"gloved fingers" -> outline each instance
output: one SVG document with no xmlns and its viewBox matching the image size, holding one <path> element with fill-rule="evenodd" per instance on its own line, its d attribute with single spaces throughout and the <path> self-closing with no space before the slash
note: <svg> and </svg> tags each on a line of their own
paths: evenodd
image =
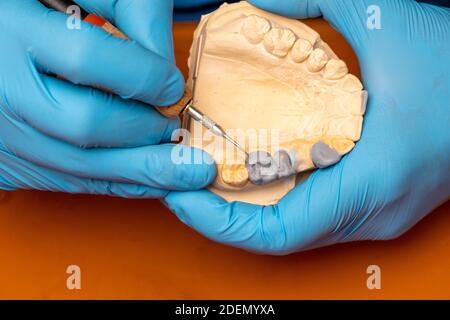
<svg viewBox="0 0 450 320">
<path fill-rule="evenodd" d="M 24 123 L 7 115 L 3 114 L 0 118 L 0 123 L 2 130 L 3 149 L 21 158 L 46 168 L 85 178 L 135 184 L 161 189 L 176 190 L 189 190 L 202 188 L 209 184 L 216 176 L 216 168 L 211 156 L 198 149 L 193 149 L 180 145 L 173 145 L 169 144 L 149 146 L 134 148 L 101 148 L 85 149 L 76 147 L 67 143 L 47 136 Z"/>
<path fill-rule="evenodd" d="M 0 149 L 0 175 L 1 179 L 0 188 L 13 189 L 24 189 L 83 194 L 91 194 L 115 196 L 129 198 L 160 198 L 166 195 L 168 191 L 139 185 L 130 184 L 99 180 L 82 178 L 70 175 L 38 166 L 25 160 L 19 158 Z"/>
<path fill-rule="evenodd" d="M 140 102 L 132 100 L 125 100 L 117 96 L 92 88 L 74 85 L 69 82 L 40 74 L 36 72 L 30 72 L 34 77 L 26 77 L 30 83 L 23 84 L 29 91 L 34 91 L 35 94 L 27 94 L 17 95 L 8 99 L 26 122 L 35 128 L 48 135 L 80 147 L 132 147 L 170 142 L 172 132 L 180 126 L 178 118 L 169 119 L 163 116 L 153 108 Z"/>
<path fill-rule="evenodd" d="M 221 243 L 255 252 L 264 253 L 281 254 L 280 249 L 284 244 L 285 240 L 285 235 L 276 215 L 271 207 L 265 207 L 239 202 L 235 202 L 229 203 L 225 200 L 217 195 L 207 190 L 199 190 L 201 191 L 179 192 L 171 192 L 164 198 L 164 202 L 176 215 L 185 224 L 212 240 Z"/>
<path fill-rule="evenodd" d="M 218 4 L 222 3 L 224 1 L 218 0 L 175 0 L 174 3 L 174 7 L 177 9 L 190 9 L 205 6 L 207 5 Z"/>
<path fill-rule="evenodd" d="M 132 39 L 136 41 L 144 47 L 149 50 L 156 53 L 170 61 L 174 61 L 172 29 L 173 0 L 93 0 L 76 0 L 78 4 L 90 12 L 101 16 L 113 23 L 123 32 Z"/>
<path fill-rule="evenodd" d="M 71 29 L 67 27 L 67 15 L 47 9 L 36 1 L 29 1 L 17 0 L 7 13 L 13 16 L 25 16 L 26 21 L 22 24 L 11 21 L 9 27 L 16 30 L 26 44 L 28 51 L 33 57 L 36 65 L 41 72 L 60 75 L 74 83 L 105 88 L 125 98 L 132 98 L 147 103 L 160 106 L 171 105 L 180 99 L 184 90 L 184 79 L 174 62 L 160 55 L 145 48 L 135 41 L 119 39 L 107 33 L 103 30 L 86 22 L 81 22 L 80 29 Z M 50 34 L 53 41 L 47 41 Z"/>
<path fill-rule="evenodd" d="M 164 202 L 177 216 L 182 222 L 214 241 L 258 253 L 278 255 L 283 255 L 305 249 L 311 244 L 311 239 L 315 230 L 307 229 L 312 225 L 309 221 L 311 217 L 308 212 L 303 212 L 294 208 L 286 208 L 280 205 L 268 206 L 262 206 L 239 202 L 228 202 L 220 197 L 206 190 L 201 191 L 181 192 L 171 192 L 164 198 Z"/>
<path fill-rule="evenodd" d="M 322 15 L 321 9 L 319 5 L 324 0 L 287 0 L 283 1 L 273 0 L 247 0 L 252 4 L 262 9 L 281 15 L 293 18 L 302 19 L 310 18 L 314 18 L 318 17 Z"/>
</svg>

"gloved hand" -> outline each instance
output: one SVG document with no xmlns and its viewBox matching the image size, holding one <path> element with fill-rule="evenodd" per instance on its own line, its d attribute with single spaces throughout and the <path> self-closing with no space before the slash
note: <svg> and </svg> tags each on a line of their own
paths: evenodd
<svg viewBox="0 0 450 320">
<path fill-rule="evenodd" d="M 172 43 L 171 26 L 173 1 L 164 0 L 78 0 L 81 6 L 112 21 L 134 41 L 121 40 L 110 35 L 101 29 L 84 22 L 79 30 L 66 28 L 67 15 L 46 8 L 37 1 L 23 0 L 0 0 L 0 45 L 0 189 L 34 189 L 83 193 L 108 194 L 129 197 L 160 197 L 167 193 L 166 189 L 181 190 L 202 188 L 211 182 L 215 174 L 215 165 L 177 165 L 171 161 L 171 132 L 179 126 L 178 120 L 168 120 L 147 104 L 166 106 L 176 102 L 183 95 L 184 79 L 175 65 Z M 91 86 L 106 88 L 121 96 L 112 95 L 96 89 Z M 64 80 L 50 75 L 61 75 Z"/>
<path fill-rule="evenodd" d="M 270 11 L 296 18 L 318 17 L 322 15 L 350 42 L 360 61 L 364 84 L 369 93 L 369 102 L 361 139 L 354 150 L 333 167 L 318 170 L 283 198 L 277 205 L 265 207 L 236 202 L 230 203 L 207 191 L 183 192 L 171 192 L 164 200 L 183 222 L 210 238 L 220 242 L 252 251 L 271 254 L 286 254 L 341 242 L 360 240 L 386 240 L 400 236 L 435 208 L 450 198 L 450 189 L 450 10 L 409 0 L 251 0 L 253 4 Z M 370 5 L 377 5 L 381 13 L 381 29 L 368 29 L 366 21 L 373 13 L 373 7 L 366 13 Z"/>
</svg>

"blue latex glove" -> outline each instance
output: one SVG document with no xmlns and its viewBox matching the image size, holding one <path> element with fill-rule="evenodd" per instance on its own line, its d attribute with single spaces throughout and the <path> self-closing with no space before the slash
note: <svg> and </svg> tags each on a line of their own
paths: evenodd
<svg viewBox="0 0 450 320">
<path fill-rule="evenodd" d="M 172 131 L 179 126 L 179 120 L 168 120 L 147 104 L 166 106 L 178 101 L 184 91 L 184 80 L 174 61 L 171 30 L 173 2 L 166 0 L 78 0 L 79 5 L 112 21 L 135 41 L 119 40 L 101 29 L 83 22 L 79 31 L 66 28 L 67 15 L 46 8 L 37 1 L 23 0 L 0 0 L 0 31 L 0 189 L 34 189 L 83 193 L 94 193 L 133 197 L 162 197 L 169 190 L 188 190 L 202 188 L 211 182 L 215 174 L 215 165 L 176 165 L 170 160 L 173 145 L 169 144 Z M 121 96 L 112 95 L 90 87 L 97 86 L 111 90 Z M 66 80 L 57 79 L 49 74 L 62 75 Z"/>
<path fill-rule="evenodd" d="M 174 5 L 175 9 L 190 9 L 215 4 L 219 4 L 224 1 L 218 0 L 174 0 Z"/>
<path fill-rule="evenodd" d="M 174 3 L 175 10 L 174 13 L 174 21 L 194 21 L 200 19 L 201 15 L 209 13 L 215 10 L 223 1 L 219 0 L 175 0 Z M 239 0 L 227 0 L 228 3 L 234 2 Z"/>
<path fill-rule="evenodd" d="M 360 240 L 386 240 L 400 236 L 435 208 L 450 198 L 450 9 L 404 0 L 284 0 L 253 0 L 252 3 L 270 11 L 296 18 L 316 17 L 323 15 L 350 43 L 357 54 L 362 68 L 363 80 L 370 96 L 361 139 L 353 151 L 334 166 L 316 171 L 281 200 L 277 205 L 264 207 L 237 202 L 229 203 L 207 191 L 185 192 L 171 192 L 164 200 L 183 222 L 210 238 L 223 243 L 261 253 L 285 254 L 337 243 Z M 370 5 L 378 5 L 381 10 L 381 30 L 369 30 L 366 26 L 367 10 Z"/>
</svg>

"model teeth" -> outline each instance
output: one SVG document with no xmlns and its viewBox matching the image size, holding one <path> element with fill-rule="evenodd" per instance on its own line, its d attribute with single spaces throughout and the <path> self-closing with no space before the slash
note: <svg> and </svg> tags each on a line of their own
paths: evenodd
<svg viewBox="0 0 450 320">
<path fill-rule="evenodd" d="M 239 129 L 238 136 L 244 138 L 247 154 L 218 144 L 213 146 L 210 139 L 202 135 L 203 131 L 197 131 L 194 123 L 190 124 L 192 145 L 203 149 L 213 155 L 217 163 L 217 177 L 210 189 L 228 201 L 247 201 L 266 205 L 275 203 L 288 190 L 294 186 L 296 174 L 317 167 L 323 168 L 334 164 L 354 148 L 356 140 L 360 139 L 367 97 L 359 79 L 349 73 L 348 66 L 333 51 L 318 33 L 299 22 L 281 18 L 253 7 L 245 1 L 229 6 L 205 17 L 195 34 L 190 60 L 190 78 L 187 86 L 192 87 L 197 74 L 197 89 L 196 99 L 199 105 L 226 129 Z M 195 73 L 193 59 L 201 59 L 202 67 Z M 223 112 L 225 106 L 231 108 L 229 112 Z M 204 49 L 196 55 L 196 48 Z"/>
<path fill-rule="evenodd" d="M 346 91 L 351 93 L 356 92 L 363 90 L 363 86 L 360 80 L 355 76 L 351 74 L 347 74 L 345 77 L 338 82 L 338 87 Z"/>
<path fill-rule="evenodd" d="M 313 72 L 317 72 L 321 70 L 327 63 L 329 59 L 327 55 L 324 50 L 320 49 L 314 49 L 310 55 L 307 62 L 307 67 L 309 71 Z"/>
<path fill-rule="evenodd" d="M 261 42 L 264 38 L 265 34 L 270 31 L 271 27 L 270 22 L 263 18 L 256 15 L 249 15 L 245 20 L 242 27 L 241 31 L 248 41 L 253 44 L 257 44 Z"/>
<path fill-rule="evenodd" d="M 368 98 L 368 94 L 367 91 L 361 91 L 353 92 L 351 93 L 346 95 L 344 99 L 343 97 L 340 102 L 340 108 L 347 111 L 352 115 L 364 115 L 366 108 Z"/>
<path fill-rule="evenodd" d="M 352 141 L 348 139 L 344 138 L 334 138 L 324 142 L 326 142 L 329 145 L 334 149 L 338 151 L 340 155 L 344 155 L 352 150 L 355 145 L 356 144 Z"/>
<path fill-rule="evenodd" d="M 307 40 L 303 39 L 298 39 L 295 43 L 291 51 L 291 57 L 293 61 L 298 63 L 302 62 L 308 58 L 308 57 L 311 53 L 313 49 L 313 47 L 311 43 Z"/>
<path fill-rule="evenodd" d="M 246 166 L 243 164 L 235 164 L 229 165 L 225 164 L 224 166 L 223 164 L 221 171 L 220 170 L 220 175 L 224 183 L 225 183 L 234 187 L 243 187 L 248 182 L 248 178 L 249 178 Z"/>
<path fill-rule="evenodd" d="M 267 51 L 275 56 L 282 57 L 286 56 L 289 51 L 293 46 L 296 39 L 295 34 L 291 31 L 287 29 L 274 28 L 265 34 L 263 44 Z"/>
<path fill-rule="evenodd" d="M 344 61 L 336 59 L 331 59 L 327 64 L 325 67 L 324 72 L 324 77 L 327 79 L 332 80 L 336 80 L 341 78 L 348 74 L 348 69 L 346 64 Z"/>
<path fill-rule="evenodd" d="M 328 130 L 328 134 L 334 136 L 342 136 L 353 141 L 357 141 L 360 139 L 362 123 L 363 119 L 362 116 L 354 116 L 342 119 L 337 119 L 330 122 Z"/>
</svg>

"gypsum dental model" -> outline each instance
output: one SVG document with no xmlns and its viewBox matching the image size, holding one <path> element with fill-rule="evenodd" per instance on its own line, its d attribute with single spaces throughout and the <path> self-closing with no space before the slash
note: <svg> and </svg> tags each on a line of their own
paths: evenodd
<svg viewBox="0 0 450 320">
<path fill-rule="evenodd" d="M 349 152 L 360 137 L 367 98 L 367 94 L 358 78 L 350 74 L 344 61 L 340 60 L 327 44 L 321 40 L 319 34 L 299 21 L 275 15 L 256 8 L 244 1 L 236 4 L 224 4 L 216 11 L 203 17 L 195 33 L 189 61 L 190 74 L 187 86 L 192 91 L 194 58 L 199 57 L 200 62 L 196 80 L 194 105 L 221 125 L 237 141 L 246 148 L 249 156 L 223 141 L 211 143 L 212 137 L 196 122 L 190 122 L 191 144 L 212 154 L 218 164 L 218 177 L 210 189 L 229 201 L 237 200 L 265 205 L 275 203 L 295 186 L 295 173 L 302 172 L 310 169 L 327 167 L 339 161 L 343 155 Z M 195 52 L 200 35 L 202 36 L 201 53 Z M 269 133 L 269 139 L 260 139 L 259 132 Z M 245 134 L 233 136 L 232 129 Z M 255 137 L 245 132 L 257 133 Z"/>
</svg>

